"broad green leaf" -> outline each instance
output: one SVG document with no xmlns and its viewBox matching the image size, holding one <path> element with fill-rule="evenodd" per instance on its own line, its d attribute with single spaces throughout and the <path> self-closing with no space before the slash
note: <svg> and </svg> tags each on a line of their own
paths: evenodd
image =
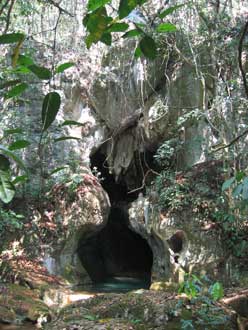
<svg viewBox="0 0 248 330">
<path fill-rule="evenodd" d="M 245 177 L 243 181 L 243 186 L 242 197 L 245 201 L 246 200 L 248 199 L 248 177 Z"/>
<path fill-rule="evenodd" d="M 120 19 L 122 19 L 128 16 L 131 12 L 138 4 L 136 0 L 120 0 L 120 2 L 118 10 L 118 14 Z"/>
<path fill-rule="evenodd" d="M 122 37 L 125 38 L 130 38 L 138 36 L 140 36 L 142 33 L 143 32 L 137 29 L 132 29 L 134 30 L 131 30 L 125 33 Z"/>
<path fill-rule="evenodd" d="M 9 203 L 13 198 L 15 194 L 15 188 L 13 184 L 11 183 L 8 171 L 6 171 L 0 170 L 0 199 L 5 203 Z"/>
<path fill-rule="evenodd" d="M 139 46 L 141 50 L 145 57 L 150 59 L 153 60 L 156 58 L 157 54 L 157 47 L 155 42 L 154 39 L 148 36 L 146 36 L 142 38 L 139 44 Z"/>
<path fill-rule="evenodd" d="M 65 169 L 68 169 L 68 166 L 61 166 L 63 167 L 59 167 L 50 172 L 49 176 L 53 176 L 52 175 L 61 171 Z"/>
<path fill-rule="evenodd" d="M 225 181 L 222 185 L 222 192 L 230 188 L 231 186 L 235 181 L 235 177 L 233 177 Z"/>
<path fill-rule="evenodd" d="M 113 24 L 109 27 L 107 31 L 110 32 L 123 32 L 127 30 L 129 26 L 127 23 L 115 23 Z"/>
<path fill-rule="evenodd" d="M 14 153 L 12 151 L 1 145 L 0 146 L 0 151 L 4 154 L 8 156 L 8 157 L 12 159 L 18 164 L 20 168 L 25 169 L 23 170 L 27 171 L 26 167 L 21 159 Z"/>
<path fill-rule="evenodd" d="M 60 95 L 56 92 L 49 92 L 45 97 L 43 101 L 42 110 L 42 120 L 43 126 L 42 130 L 44 131 L 48 129 L 55 119 L 60 107 L 61 101 Z"/>
<path fill-rule="evenodd" d="M 156 31 L 160 33 L 173 32 L 177 31 L 177 29 L 175 25 L 170 23 L 163 23 L 159 25 L 158 25 L 156 29 Z"/>
<path fill-rule="evenodd" d="M 214 283 L 210 289 L 210 294 L 211 292 L 212 297 L 215 301 L 220 299 L 224 296 L 224 292 L 222 284 L 218 282 Z"/>
<path fill-rule="evenodd" d="M 107 16 L 107 12 L 105 7 L 102 7 L 87 16 L 87 20 L 85 20 L 86 27 L 88 32 L 90 33 L 86 38 L 86 45 L 88 49 L 89 49 L 92 44 L 98 42 L 102 37 L 104 33 L 106 33 L 108 26 L 112 21 L 112 17 Z M 109 45 L 110 41 L 109 35 L 108 37 L 104 37 L 103 39 L 106 44 L 107 41 Z"/>
<path fill-rule="evenodd" d="M 57 138 L 53 141 L 57 142 L 64 141 L 64 140 L 68 140 L 72 139 L 73 140 L 81 140 L 81 139 L 77 137 L 68 136 L 64 136 L 62 137 Z"/>
<path fill-rule="evenodd" d="M 240 182 L 246 175 L 245 176 L 245 172 L 241 171 L 238 171 L 235 176 L 235 177 L 237 181 L 238 182 Z"/>
<path fill-rule="evenodd" d="M 52 76 L 52 74 L 50 70 L 44 67 L 35 65 L 35 64 L 28 66 L 28 70 L 29 68 L 39 79 L 44 80 L 49 80 Z"/>
<path fill-rule="evenodd" d="M 91 45 L 96 42 L 98 41 L 96 37 L 93 36 L 95 35 L 89 34 L 85 39 L 85 41 L 87 49 L 90 49 Z"/>
<path fill-rule="evenodd" d="M 9 147 L 8 149 L 12 151 L 21 149 L 25 148 L 30 145 L 30 142 L 26 140 L 20 140 L 13 142 Z"/>
<path fill-rule="evenodd" d="M 22 82 L 21 81 L 20 79 L 16 79 L 14 80 L 8 81 L 0 85 L 0 89 L 2 89 L 14 86 Z"/>
<path fill-rule="evenodd" d="M 139 46 L 137 47 L 136 48 L 134 54 L 135 58 L 138 58 L 142 56 L 142 52 Z"/>
<path fill-rule="evenodd" d="M 55 71 L 57 73 L 61 73 L 70 68 L 73 66 L 75 66 L 75 63 L 69 62 L 65 63 L 64 63 L 58 66 Z"/>
<path fill-rule="evenodd" d="M 19 42 L 23 40 L 24 40 L 25 36 L 24 34 L 20 33 L 11 33 L 9 34 L 5 34 L 0 36 L 0 44 L 9 44 Z"/>
<path fill-rule="evenodd" d="M 1 154 L 0 155 L 0 170 L 6 171 L 7 170 L 10 168 L 10 162 L 8 158 Z"/>
<path fill-rule="evenodd" d="M 21 94 L 28 88 L 28 84 L 26 83 L 22 83 L 14 87 L 7 93 L 6 92 L 5 99 L 9 99 L 20 95 Z"/>
<path fill-rule="evenodd" d="M 176 10 L 184 6 L 186 4 L 181 4 L 179 5 L 175 5 L 177 6 L 170 7 L 166 9 L 159 14 L 159 18 L 163 19 L 163 18 L 172 13 Z"/>
<path fill-rule="evenodd" d="M 63 126 L 74 126 L 72 125 L 77 126 L 82 126 L 85 124 L 76 121 L 70 120 L 66 120 L 60 125 Z"/>
<path fill-rule="evenodd" d="M 90 0 L 88 1 L 88 5 L 87 7 L 88 11 L 94 11 L 99 8 L 104 6 L 106 4 L 110 2 L 112 0 Z"/>
<path fill-rule="evenodd" d="M 104 33 L 101 38 L 100 41 L 105 44 L 109 46 L 111 46 L 112 41 L 112 37 L 110 33 Z"/>
<path fill-rule="evenodd" d="M 26 175 L 20 175 L 22 176 L 17 176 L 12 182 L 13 185 L 18 185 L 16 184 L 22 183 L 28 180 L 28 176 Z"/>
<path fill-rule="evenodd" d="M 232 195 L 234 198 L 239 196 L 241 193 L 243 189 L 243 184 L 242 183 L 238 185 L 234 188 L 234 189 L 232 193 Z"/>
<path fill-rule="evenodd" d="M 12 129 L 8 129 L 4 130 L 4 136 L 6 136 L 14 134 L 19 134 L 23 133 L 23 130 L 20 128 L 16 128 Z"/>
<path fill-rule="evenodd" d="M 32 58 L 28 56 L 24 55 L 19 55 L 17 62 L 18 65 L 25 66 L 29 66 L 34 64 L 34 62 Z"/>
</svg>

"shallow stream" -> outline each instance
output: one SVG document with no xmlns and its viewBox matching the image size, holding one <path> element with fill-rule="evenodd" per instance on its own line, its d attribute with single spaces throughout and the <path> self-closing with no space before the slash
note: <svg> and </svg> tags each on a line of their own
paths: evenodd
<svg viewBox="0 0 248 330">
<path fill-rule="evenodd" d="M 91 293 L 125 293 L 133 290 L 144 289 L 149 289 L 150 283 L 148 280 L 138 278 L 124 277 L 113 277 L 108 279 L 107 278 L 104 282 L 94 283 L 89 285 L 79 286 L 75 287 L 74 290 L 77 291 L 81 291 Z"/>
</svg>

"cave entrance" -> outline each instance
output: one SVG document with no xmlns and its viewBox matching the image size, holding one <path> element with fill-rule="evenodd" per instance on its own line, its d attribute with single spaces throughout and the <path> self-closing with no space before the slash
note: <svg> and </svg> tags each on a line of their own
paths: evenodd
<svg viewBox="0 0 248 330">
<path fill-rule="evenodd" d="M 142 287 L 149 287 L 151 276 L 151 270 L 153 262 L 153 254 L 146 240 L 139 235 L 128 228 L 128 216 L 127 209 L 124 207 L 116 206 L 111 209 L 107 225 L 97 234 L 87 239 L 83 238 L 79 243 L 78 252 L 78 256 L 93 282 L 98 283 L 106 281 L 110 279 L 136 279 L 143 283 Z"/>
</svg>

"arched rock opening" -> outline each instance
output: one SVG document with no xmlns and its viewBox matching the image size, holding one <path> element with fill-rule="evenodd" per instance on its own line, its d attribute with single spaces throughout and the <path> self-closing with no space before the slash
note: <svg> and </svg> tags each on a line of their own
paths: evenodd
<svg viewBox="0 0 248 330">
<path fill-rule="evenodd" d="M 107 164 L 106 157 L 100 149 L 91 155 L 91 168 L 100 173 L 102 179 L 101 183 L 103 187 L 108 194 L 111 202 L 110 214 L 106 225 L 100 232 L 89 235 L 87 237 L 83 236 L 79 241 L 78 245 L 77 254 L 82 264 L 88 273 L 93 282 L 101 282 L 112 277 L 128 277 L 137 278 L 145 281 L 149 286 L 151 278 L 151 272 L 153 265 L 153 253 L 146 239 L 142 237 L 137 233 L 132 230 L 129 222 L 128 209 L 128 204 L 138 198 L 139 191 L 129 194 L 128 191 L 128 184 L 125 176 L 120 176 L 118 182 L 116 182 L 114 175 L 110 173 Z M 137 180 L 136 182 L 132 181 L 136 186 L 140 185 L 140 178 L 134 176 L 133 180 Z"/>
<path fill-rule="evenodd" d="M 153 261 L 153 254 L 146 240 L 139 235 L 128 228 L 128 215 L 125 207 L 117 207 L 112 207 L 107 225 L 97 234 L 87 239 L 83 238 L 79 242 L 78 251 L 78 256 L 93 282 L 100 282 L 113 277 L 129 277 L 143 279 L 149 285 L 151 276 L 151 272 Z"/>
</svg>

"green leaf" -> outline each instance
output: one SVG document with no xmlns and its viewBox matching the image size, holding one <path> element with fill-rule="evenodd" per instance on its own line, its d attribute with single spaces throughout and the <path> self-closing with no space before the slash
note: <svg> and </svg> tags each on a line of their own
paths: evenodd
<svg viewBox="0 0 248 330">
<path fill-rule="evenodd" d="M 25 170 L 26 171 L 27 171 L 26 167 L 21 159 L 14 153 L 12 151 L 1 145 L 0 146 L 0 151 L 6 155 L 10 158 L 14 160 L 19 166 L 21 168 Z"/>
<path fill-rule="evenodd" d="M 85 124 L 76 121 L 70 120 L 66 120 L 60 125 L 63 126 L 82 126 Z"/>
<path fill-rule="evenodd" d="M 15 194 L 15 188 L 13 184 L 11 183 L 8 171 L 6 171 L 0 170 L 0 199 L 5 203 L 9 203 L 13 198 Z"/>
<path fill-rule="evenodd" d="M 127 23 L 116 23 L 112 24 L 108 29 L 108 32 L 123 32 L 127 30 L 129 26 Z"/>
<path fill-rule="evenodd" d="M 57 142 L 60 142 L 61 141 L 73 139 L 74 140 L 82 140 L 80 138 L 76 137 L 67 136 L 64 136 L 62 137 L 57 138 L 53 141 Z"/>
<path fill-rule="evenodd" d="M 59 167 L 50 172 L 49 176 L 53 176 L 52 175 L 65 169 L 68 169 L 68 166 L 61 166 L 63 167 Z"/>
<path fill-rule="evenodd" d="M 142 52 L 140 47 L 138 47 L 140 46 L 136 47 L 134 54 L 135 58 L 138 58 L 142 56 Z"/>
<path fill-rule="evenodd" d="M 118 14 L 120 19 L 122 19 L 128 16 L 131 12 L 138 4 L 135 0 L 120 0 L 120 2 L 118 10 Z"/>
<path fill-rule="evenodd" d="M 143 32 L 137 29 L 132 29 L 134 30 L 131 30 L 125 33 L 122 37 L 123 38 L 130 38 L 138 36 L 140 36 L 142 33 Z"/>
<path fill-rule="evenodd" d="M 28 66 L 28 70 L 29 68 L 39 79 L 44 80 L 49 80 L 52 76 L 52 74 L 50 70 L 44 67 L 35 65 L 35 64 Z"/>
<path fill-rule="evenodd" d="M 158 16 L 159 16 L 159 18 L 163 19 L 163 18 L 172 13 L 176 10 L 184 6 L 185 6 L 185 4 L 181 4 L 179 5 L 175 5 L 177 6 L 170 7 L 161 12 Z"/>
<path fill-rule="evenodd" d="M 28 177 L 27 175 L 23 175 L 21 176 L 17 176 L 12 182 L 13 185 L 18 185 L 16 184 L 22 183 L 26 181 L 27 181 Z"/>
<path fill-rule="evenodd" d="M 146 36 L 142 38 L 139 44 L 139 46 L 141 50 L 145 57 L 150 59 L 153 60 L 156 58 L 157 54 L 157 47 L 155 42 L 154 39 L 148 36 Z"/>
<path fill-rule="evenodd" d="M 233 177 L 225 181 L 222 185 L 222 192 L 230 188 L 231 186 L 235 181 L 235 177 Z"/>
<path fill-rule="evenodd" d="M 7 170 L 10 168 L 10 162 L 8 158 L 1 154 L 0 155 L 0 170 L 6 171 Z"/>
<path fill-rule="evenodd" d="M 104 33 L 101 38 L 100 41 L 105 44 L 109 46 L 111 46 L 112 41 L 112 37 L 110 33 Z"/>
<path fill-rule="evenodd" d="M 210 292 L 212 296 L 212 297 L 215 301 L 220 299 L 224 296 L 224 292 L 222 284 L 218 282 L 216 282 L 216 284 L 215 282 L 211 288 L 210 287 Z"/>
<path fill-rule="evenodd" d="M 30 142 L 26 140 L 19 140 L 14 142 L 9 146 L 9 148 L 8 149 L 12 151 L 15 150 L 17 150 L 25 148 L 30 145 Z"/>
<path fill-rule="evenodd" d="M 0 85 L 0 89 L 2 89 L 14 86 L 18 84 L 19 83 L 21 83 L 21 80 L 20 79 L 16 79 L 14 80 L 8 81 Z"/>
<path fill-rule="evenodd" d="M 23 40 L 24 40 L 25 36 L 24 34 L 20 33 L 11 33 L 9 34 L 5 34 L 0 36 L 0 44 L 9 44 L 19 42 Z"/>
<path fill-rule="evenodd" d="M 248 177 L 245 177 L 243 181 L 243 186 L 242 197 L 245 201 L 246 200 L 248 199 Z"/>
<path fill-rule="evenodd" d="M 17 62 L 18 65 L 25 66 L 29 66 L 34 64 L 34 62 L 32 58 L 28 56 L 24 55 L 19 55 Z"/>
<path fill-rule="evenodd" d="M 20 128 L 15 128 L 13 129 L 8 129 L 4 130 L 4 135 L 5 137 L 9 135 L 15 134 L 19 134 L 23 133 L 23 130 Z"/>
<path fill-rule="evenodd" d="M 88 1 L 88 5 L 87 7 L 88 11 L 93 11 L 99 8 L 104 6 L 106 4 L 110 2 L 112 0 L 90 0 Z"/>
<path fill-rule="evenodd" d="M 42 110 L 42 120 L 43 126 L 42 130 L 44 131 L 48 129 L 55 119 L 58 112 L 60 108 L 61 100 L 60 95 L 56 92 L 49 92 L 45 97 L 43 101 Z"/>
<path fill-rule="evenodd" d="M 70 68 L 73 66 L 75 66 L 75 63 L 69 62 L 65 62 L 67 63 L 64 63 L 58 66 L 55 71 L 57 73 L 61 73 Z"/>
<path fill-rule="evenodd" d="M 21 94 L 28 88 L 28 84 L 26 83 L 22 83 L 14 87 L 5 95 L 5 99 L 9 99 L 20 95 Z"/>
<path fill-rule="evenodd" d="M 238 185 L 234 188 L 234 189 L 232 193 L 232 195 L 234 198 L 239 196 L 241 193 L 243 189 L 243 184 L 242 183 Z"/>
<path fill-rule="evenodd" d="M 157 32 L 162 33 L 173 32 L 177 31 L 177 29 L 175 25 L 170 23 L 163 23 L 159 25 L 158 25 L 156 29 Z"/>
<path fill-rule="evenodd" d="M 238 171 L 235 176 L 235 177 L 238 183 L 239 182 L 245 177 L 245 172 L 241 171 Z"/>
</svg>

